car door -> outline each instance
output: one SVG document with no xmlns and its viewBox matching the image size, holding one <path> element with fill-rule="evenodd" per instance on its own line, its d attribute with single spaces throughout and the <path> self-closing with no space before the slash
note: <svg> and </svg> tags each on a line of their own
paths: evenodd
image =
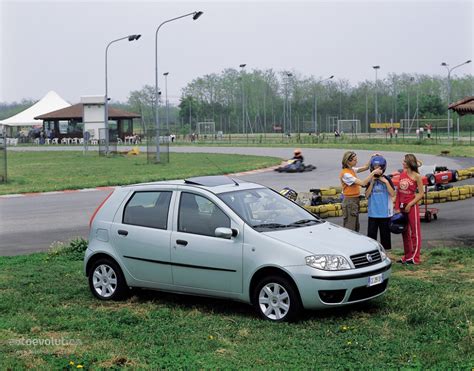
<svg viewBox="0 0 474 371">
<path fill-rule="evenodd" d="M 170 260 L 170 242 L 171 232 L 168 226 L 171 216 L 170 209 L 173 199 L 173 192 L 169 190 L 156 190 L 152 191 L 140 191 L 134 192 L 121 210 L 117 213 L 111 230 L 115 248 L 121 256 L 126 268 L 135 279 L 149 282 L 167 284 L 172 284 Z"/>
<path fill-rule="evenodd" d="M 214 232 L 217 227 L 239 228 L 238 224 L 234 221 L 217 205 L 218 200 L 213 201 L 204 195 L 190 192 L 180 192 L 179 203 L 171 240 L 171 254 L 173 281 L 174 285 L 184 287 L 238 293 L 242 292 L 242 260 L 243 238 L 240 234 L 230 239 L 215 237 Z"/>
</svg>

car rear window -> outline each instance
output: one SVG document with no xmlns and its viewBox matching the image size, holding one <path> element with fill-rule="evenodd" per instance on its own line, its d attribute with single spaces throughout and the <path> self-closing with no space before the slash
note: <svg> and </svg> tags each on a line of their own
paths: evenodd
<svg viewBox="0 0 474 371">
<path fill-rule="evenodd" d="M 123 224 L 127 224 L 140 226 L 159 229 L 167 229 L 168 213 L 172 192 L 166 191 L 154 191 L 150 192 L 135 192 L 126 205 L 123 215 Z"/>
</svg>

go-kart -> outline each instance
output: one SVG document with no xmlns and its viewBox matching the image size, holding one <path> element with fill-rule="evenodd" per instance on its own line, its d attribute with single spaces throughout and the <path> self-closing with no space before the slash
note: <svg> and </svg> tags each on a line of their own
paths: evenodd
<svg viewBox="0 0 474 371">
<path fill-rule="evenodd" d="M 316 166 L 312 165 L 306 165 L 301 161 L 300 161 L 292 159 L 282 163 L 282 165 L 275 169 L 275 171 L 280 172 L 292 173 L 301 172 L 306 172 L 311 171 L 316 169 Z"/>
</svg>

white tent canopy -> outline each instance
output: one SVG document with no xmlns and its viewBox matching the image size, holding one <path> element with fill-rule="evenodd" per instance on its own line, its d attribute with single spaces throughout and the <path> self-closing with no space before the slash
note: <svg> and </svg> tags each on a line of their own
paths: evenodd
<svg viewBox="0 0 474 371">
<path fill-rule="evenodd" d="M 57 110 L 71 106 L 71 104 L 66 101 L 62 98 L 54 91 L 50 91 L 39 101 L 32 106 L 21 112 L 9 118 L 0 121 L 0 125 L 11 126 L 25 126 L 42 125 L 44 121 L 40 120 L 36 120 L 33 118 L 56 110 Z"/>
</svg>

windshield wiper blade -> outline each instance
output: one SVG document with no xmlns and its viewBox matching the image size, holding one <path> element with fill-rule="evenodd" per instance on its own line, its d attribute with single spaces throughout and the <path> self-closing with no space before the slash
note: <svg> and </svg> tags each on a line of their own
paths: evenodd
<svg viewBox="0 0 474 371">
<path fill-rule="evenodd" d="M 319 223 L 319 221 L 315 219 L 303 219 L 298 221 L 297 221 L 293 223 L 289 224 L 291 226 L 307 224 L 311 222 L 318 223 Z"/>
<path fill-rule="evenodd" d="M 254 225 L 251 227 L 256 228 L 271 228 L 269 229 L 278 228 L 284 228 L 288 226 L 282 224 L 276 223 L 265 223 L 263 224 Z"/>
</svg>

